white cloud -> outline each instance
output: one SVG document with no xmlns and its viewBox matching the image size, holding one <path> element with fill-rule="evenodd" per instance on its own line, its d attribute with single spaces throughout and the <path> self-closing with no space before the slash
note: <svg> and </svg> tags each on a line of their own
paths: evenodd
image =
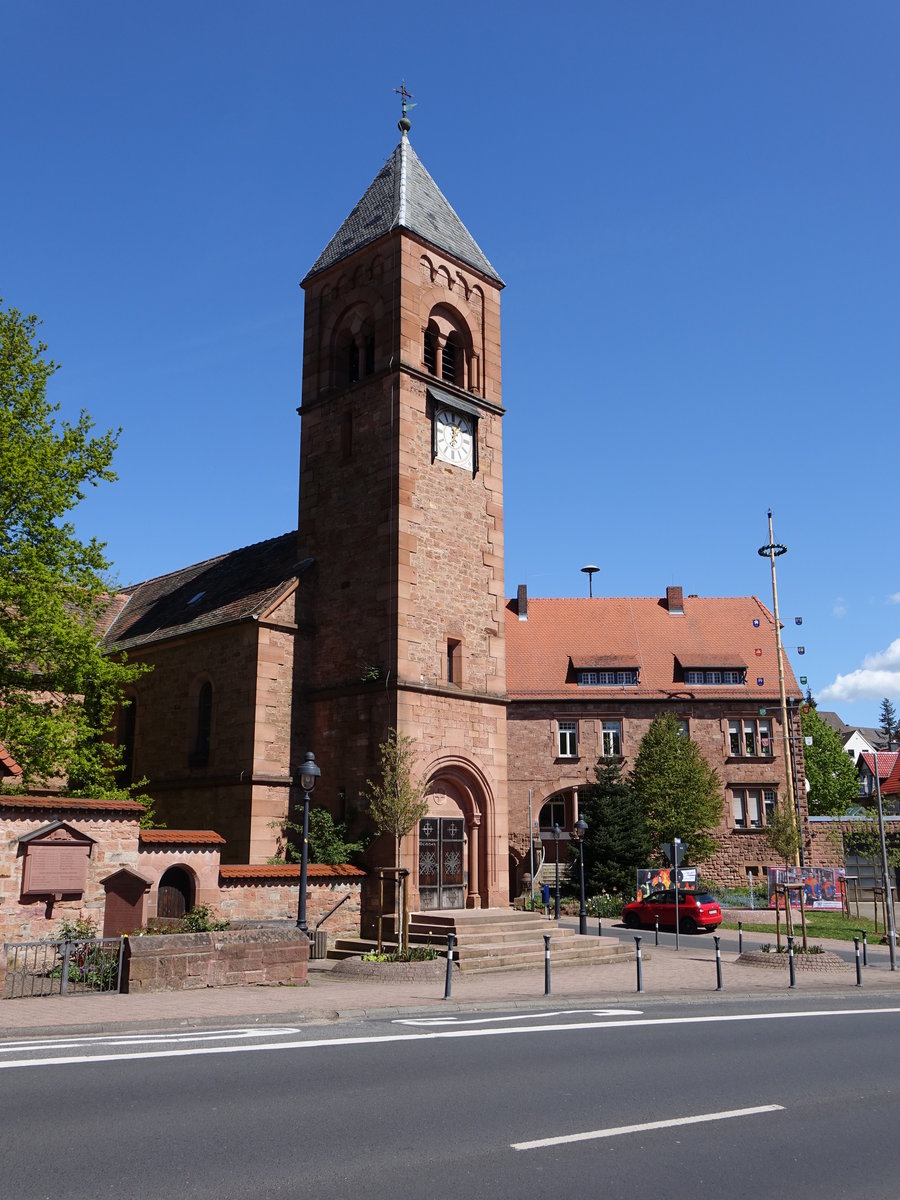
<svg viewBox="0 0 900 1200">
<path fill-rule="evenodd" d="M 889 595 L 888 600 L 891 603 L 896 604 L 900 604 L 900 591 L 899 591 Z"/>
<path fill-rule="evenodd" d="M 863 699 L 878 699 L 900 693 L 900 637 L 891 643 L 887 649 L 866 657 L 861 667 L 845 675 L 838 674 L 834 681 L 821 690 L 819 694 L 823 700 L 852 702 Z"/>
<path fill-rule="evenodd" d="M 832 612 L 833 616 L 840 618 L 844 617 L 847 613 L 847 609 L 843 597 L 837 597 L 833 605 Z"/>
</svg>

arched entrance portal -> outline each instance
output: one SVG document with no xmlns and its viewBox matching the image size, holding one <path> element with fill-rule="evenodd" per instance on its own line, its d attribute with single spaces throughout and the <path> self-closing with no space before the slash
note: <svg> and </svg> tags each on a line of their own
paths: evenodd
<svg viewBox="0 0 900 1200">
<path fill-rule="evenodd" d="M 473 765 L 465 761 L 445 759 L 431 767 L 428 815 L 418 823 L 415 855 L 416 869 L 415 885 L 421 910 L 487 907 L 496 884 L 496 864 L 489 863 L 486 855 L 487 833 L 492 821 L 493 803 L 486 781 Z"/>
</svg>

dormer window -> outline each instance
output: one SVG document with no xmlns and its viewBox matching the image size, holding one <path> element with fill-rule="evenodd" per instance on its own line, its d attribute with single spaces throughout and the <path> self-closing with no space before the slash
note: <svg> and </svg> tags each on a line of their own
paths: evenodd
<svg viewBox="0 0 900 1200">
<path fill-rule="evenodd" d="M 723 668 L 719 669 L 689 669 L 685 671 L 685 682 L 690 685 L 697 686 L 716 686 L 743 685 L 746 681 L 746 669 Z"/>
<path fill-rule="evenodd" d="M 633 668 L 615 670 L 601 669 L 579 669 L 577 673 L 578 686 L 636 686 L 638 682 L 638 670 Z"/>
</svg>

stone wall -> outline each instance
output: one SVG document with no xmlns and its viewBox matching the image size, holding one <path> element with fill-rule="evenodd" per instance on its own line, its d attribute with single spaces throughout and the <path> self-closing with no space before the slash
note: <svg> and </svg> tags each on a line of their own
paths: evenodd
<svg viewBox="0 0 900 1200">
<path fill-rule="evenodd" d="M 128 993 L 190 990 L 199 988 L 249 985 L 306 984 L 310 940 L 293 926 L 280 928 L 250 928 L 209 933 L 143 936 L 126 939 L 122 989 Z"/>
<path fill-rule="evenodd" d="M 299 864 L 271 865 L 223 866 L 220 871 L 218 912 L 229 920 L 269 921 L 273 920 L 296 921 L 298 912 Z M 329 910 L 345 895 L 350 895 L 322 925 L 331 940 L 340 936 L 358 936 L 360 928 L 360 908 L 362 884 L 366 872 L 348 865 L 329 867 L 312 863 L 308 867 L 307 918 L 308 928 L 312 931 Z"/>
</svg>

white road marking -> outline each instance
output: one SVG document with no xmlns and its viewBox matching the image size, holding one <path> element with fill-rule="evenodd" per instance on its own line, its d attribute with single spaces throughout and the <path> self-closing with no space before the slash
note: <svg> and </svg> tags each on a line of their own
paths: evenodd
<svg viewBox="0 0 900 1200">
<path fill-rule="evenodd" d="M 137 1034 L 105 1035 L 88 1035 L 76 1037 L 59 1037 L 0 1042 L 0 1053 L 9 1053 L 24 1050 L 33 1050 L 85 1048 L 96 1046 L 122 1047 L 137 1045 L 176 1045 L 187 1042 L 206 1042 L 225 1039 L 243 1039 L 293 1035 L 301 1033 L 300 1027 L 263 1026 L 239 1029 L 217 1030 L 201 1030 Z"/>
<path fill-rule="evenodd" d="M 401 1025 L 433 1027 L 446 1026 L 460 1027 L 466 1025 L 532 1020 L 571 1015 L 589 1015 L 597 1017 L 614 1016 L 630 1017 L 643 1015 L 642 1010 L 615 1009 L 592 1009 L 590 1010 L 562 1010 L 554 1012 L 547 1012 L 539 1010 L 530 1013 L 491 1017 L 467 1018 L 463 1019 L 454 1016 L 414 1019 L 393 1019 L 392 1023 Z"/>
<path fill-rule="evenodd" d="M 170 1050 L 144 1051 L 129 1054 L 87 1055 L 38 1059 L 23 1059 L 0 1062 L 0 1070 L 11 1068 L 110 1062 L 266 1051 L 325 1049 L 346 1046 L 367 1046 L 390 1043 L 550 1033 L 557 1034 L 608 1029 L 624 1032 L 650 1027 L 847 1016 L 899 1014 L 900 1008 L 888 1008 L 715 1015 L 689 1017 L 647 1018 L 623 1021 L 619 1019 L 613 1020 L 532 1026 L 468 1029 L 446 1029 L 417 1033 L 404 1033 L 268 1043 L 195 1047 Z"/>
<path fill-rule="evenodd" d="M 511 1148 L 521 1151 L 618 1136 L 639 1132 L 643 1132 L 768 1113 L 784 1110 L 784 1106 L 773 1104 L 754 1107 L 717 1112 L 611 1128 L 511 1144 Z"/>
</svg>

